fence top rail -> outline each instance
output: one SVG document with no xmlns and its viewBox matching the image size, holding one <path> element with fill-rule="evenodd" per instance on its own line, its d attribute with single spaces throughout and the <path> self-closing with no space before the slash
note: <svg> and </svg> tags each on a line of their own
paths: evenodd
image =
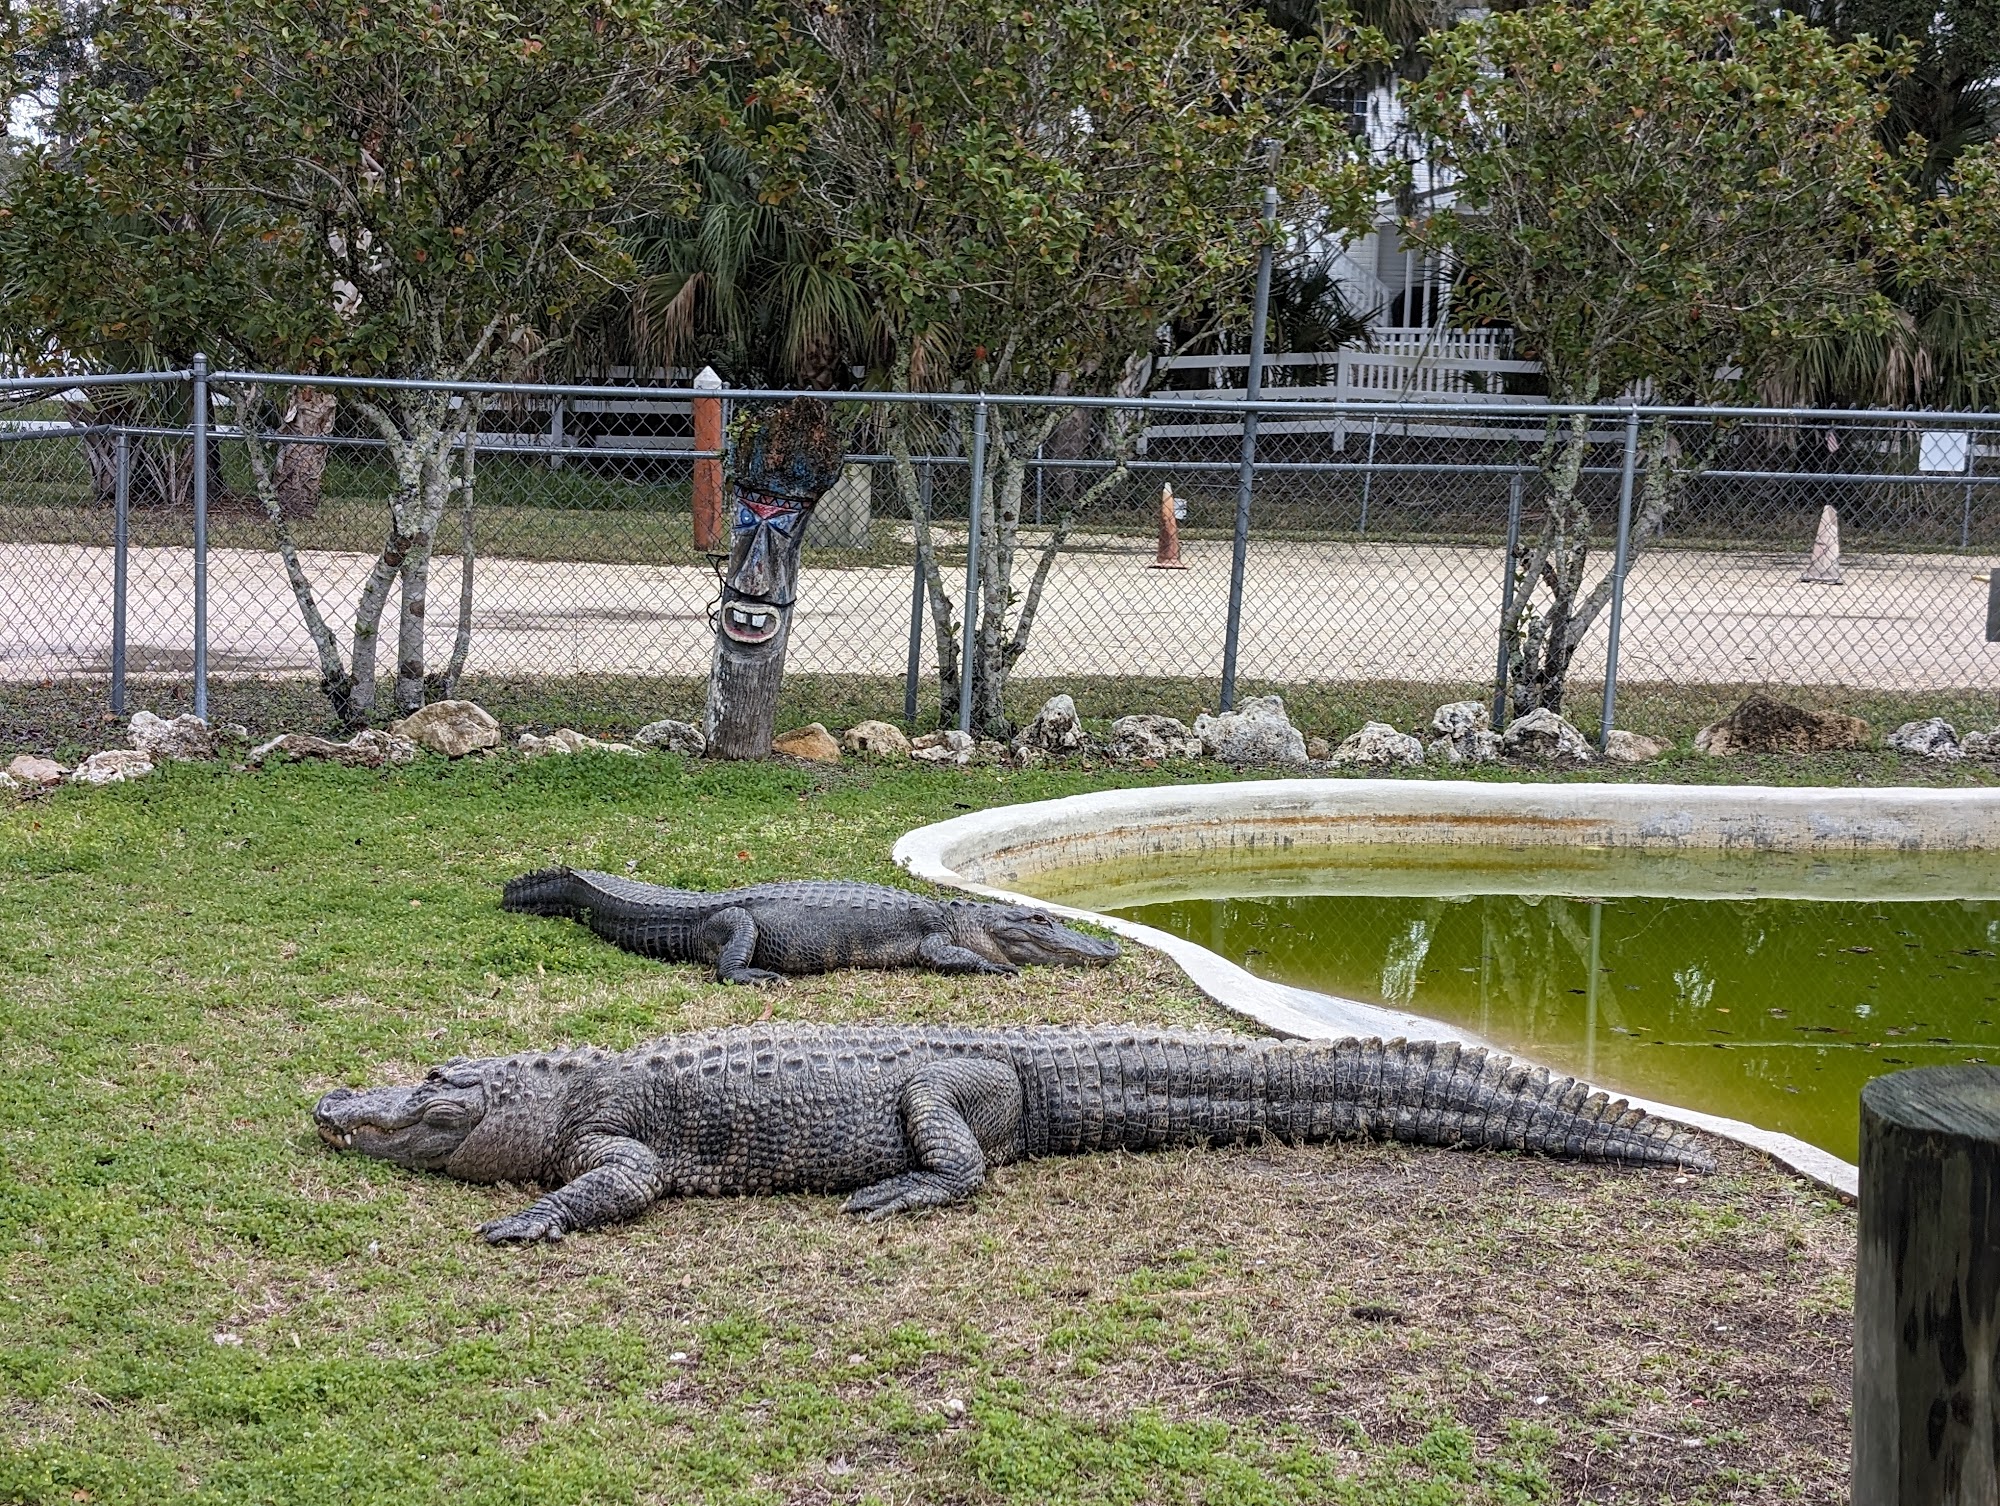
<svg viewBox="0 0 2000 1506">
<path fill-rule="evenodd" d="M 1480 419 L 1527 418 L 1542 423 L 1567 415 L 1707 421 L 1825 422 L 1906 426 L 2000 428 L 2000 414 L 1927 410 L 1820 409 L 1785 407 L 1666 405 L 1639 403 L 1556 404 L 1545 400 L 1469 404 L 1451 401 L 1285 398 L 1280 388 L 1252 403 L 1245 399 L 1164 394 L 1136 397 L 965 392 L 929 393 L 762 388 L 695 389 L 691 387 L 539 383 L 535 384 L 313 375 L 225 370 L 209 374 L 211 383 L 259 383 L 369 390 L 437 391 L 497 397 L 645 399 L 683 402 L 723 395 L 733 400 L 780 401 L 809 396 L 836 403 L 1105 409 L 1157 413 L 1304 414 L 1329 418 L 1396 419 L 1446 415 L 1467 417 L 1470 406 Z M 35 378 L 0 378 L 0 394 L 188 381 L 193 373 L 180 370 Z"/>
<path fill-rule="evenodd" d="M 22 376 L 0 375 L 0 400 L 21 394 L 53 391 L 58 393 L 77 388 L 182 383 L 192 379 L 192 371 L 183 369 L 130 373 L 106 373 L 54 376 Z"/>
</svg>

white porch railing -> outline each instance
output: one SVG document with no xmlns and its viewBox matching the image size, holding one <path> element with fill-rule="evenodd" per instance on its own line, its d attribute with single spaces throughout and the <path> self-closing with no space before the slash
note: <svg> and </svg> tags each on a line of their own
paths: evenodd
<svg viewBox="0 0 2000 1506">
<path fill-rule="evenodd" d="M 1276 400 L 1395 402 L 1401 400 L 1479 404 L 1546 402 L 1544 398 L 1507 392 L 1508 377 L 1540 375 L 1538 363 L 1511 359 L 1504 335 L 1495 331 L 1384 330 L 1373 333 L 1373 347 L 1267 356 L 1265 369 L 1321 371 L 1333 379 L 1316 383 L 1265 385 L 1263 396 Z M 1244 400 L 1247 354 L 1163 357 L 1158 370 L 1229 373 L 1228 384 L 1160 393 L 1191 402 Z M 1370 421 L 1327 415 L 1289 420 L 1266 413 L 1259 418 L 1259 433 L 1318 433 L 1334 435 L 1334 448 L 1342 448 L 1349 429 L 1366 430 Z M 1241 418 L 1232 415 L 1214 421 L 1176 421 L 1148 426 L 1147 439 L 1228 437 L 1241 432 Z M 1408 426 L 1408 433 L 1442 437 L 1456 432 L 1451 425 L 1433 420 Z M 1489 425 L 1476 432 L 1498 434 Z"/>
</svg>

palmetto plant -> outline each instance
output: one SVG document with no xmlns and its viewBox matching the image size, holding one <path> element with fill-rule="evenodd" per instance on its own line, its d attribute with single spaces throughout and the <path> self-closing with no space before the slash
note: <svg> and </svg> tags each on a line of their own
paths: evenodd
<svg viewBox="0 0 2000 1506">
<path fill-rule="evenodd" d="M 628 227 L 625 238 L 632 274 L 624 286 L 585 312 L 564 348 L 566 365 L 579 376 L 616 367 L 655 372 L 709 364 L 732 384 L 835 388 L 853 385 L 853 367 L 871 367 L 879 358 L 879 330 L 851 273 L 788 207 L 764 200 L 742 149 L 729 142 L 711 141 L 693 164 L 701 196 L 691 211 L 649 214 Z"/>
</svg>

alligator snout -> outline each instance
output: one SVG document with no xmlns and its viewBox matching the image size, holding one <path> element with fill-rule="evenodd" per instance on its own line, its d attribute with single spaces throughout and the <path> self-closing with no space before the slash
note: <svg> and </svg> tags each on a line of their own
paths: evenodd
<svg viewBox="0 0 2000 1506">
<path fill-rule="evenodd" d="M 339 1149 L 353 1148 L 355 1132 L 365 1129 L 389 1133 L 404 1128 L 414 1121 L 410 1090 L 403 1088 L 363 1090 L 339 1087 L 323 1095 L 314 1109 L 315 1125 L 323 1141 Z"/>
</svg>

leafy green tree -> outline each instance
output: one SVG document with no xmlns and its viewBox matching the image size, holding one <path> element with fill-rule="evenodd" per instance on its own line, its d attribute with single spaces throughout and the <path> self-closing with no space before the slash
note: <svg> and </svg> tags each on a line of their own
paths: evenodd
<svg viewBox="0 0 2000 1506">
<path fill-rule="evenodd" d="M 1994 139 L 2000 131 L 2000 8 L 1985 0 L 1790 0 L 1791 9 L 1844 40 L 1864 35 L 1906 50 L 1910 66 L 1885 84 L 1888 105 L 1877 131 L 1920 205 L 1954 197 L 1956 165 L 1962 154 Z M 1977 360 L 1977 310 L 1947 287 L 1927 280 L 1921 259 L 1883 268 L 1882 287 L 1897 308 L 1887 329 L 1821 339 L 1802 346 L 1772 391 L 1780 401 L 1835 406 L 1968 406 L 1987 400 Z"/>
<path fill-rule="evenodd" d="M 1162 329 L 1211 325 L 1245 305 L 1262 235 L 1256 216 L 1261 186 L 1276 180 L 1289 217 L 1321 229 L 1366 226 L 1381 180 L 1346 136 L 1340 87 L 1386 54 L 1380 38 L 1332 18 L 1304 35 L 1286 35 L 1258 7 L 1233 0 L 1085 0 L 1056 6 L 982 0 L 859 0 L 830 7 L 813 0 L 764 0 L 749 40 L 754 76 L 735 126 L 751 150 L 759 201 L 782 207 L 801 232 L 828 247 L 873 310 L 887 387 L 907 392 L 961 386 L 993 393 L 1136 394 L 1149 386 Z M 1137 426 L 1111 420 L 1107 443 L 1116 464 L 1068 503 L 1054 527 L 1031 545 L 1020 530 L 1026 467 L 1067 410 L 992 408 L 972 692 L 979 730 L 1004 736 L 1006 678 L 1027 648 L 1048 573 L 1076 518 L 1122 478 Z M 919 492 L 912 443 L 936 417 L 885 404 L 879 421 L 913 520 L 926 579 L 947 714 L 959 697 L 958 629 Z M 968 454 L 967 415 L 958 409 L 944 419 Z M 1024 586 L 1016 572 L 1030 548 L 1035 562 Z"/>
<path fill-rule="evenodd" d="M 1902 63 L 1865 40 L 1845 44 L 1791 16 L 1773 22 L 1720 0 L 1599 0 L 1586 6 L 1550 4 L 1465 24 L 1432 38 L 1430 73 L 1411 93 L 1411 112 L 1453 201 L 1410 227 L 1419 244 L 1451 253 L 1468 275 L 1457 309 L 1467 320 L 1510 323 L 1522 350 L 1542 363 L 1554 401 L 1582 405 L 1629 393 L 1664 403 L 1703 403 L 1751 396 L 1807 342 L 1883 329 L 1890 313 L 1877 287 L 1877 262 L 1907 235 L 1907 210 L 1875 130 L 1885 105 L 1875 86 Z M 1591 425 L 1580 414 L 1551 425 L 1543 453 L 1546 511 L 1516 557 L 1510 674 L 1515 712 L 1561 707 L 1572 657 L 1613 593 L 1609 571 L 1587 581 L 1592 516 L 1579 488 Z M 1645 480 L 1632 525 L 1635 544 L 1657 533 L 1691 464 L 1662 422 L 1652 423 L 1644 439 Z"/>
<path fill-rule="evenodd" d="M 627 205 L 670 202 L 687 187 L 681 124 L 706 54 L 687 13 L 634 0 L 521 0 L 132 0 L 108 15 L 92 40 L 90 68 L 60 79 L 44 140 L 30 145 L 0 207 L 0 342 L 31 359 L 52 349 L 87 362 L 140 349 L 177 364 L 203 348 L 241 365 L 322 375 L 465 379 L 509 375 L 537 354 L 547 332 L 625 273 L 616 230 Z M 471 582 L 469 442 L 480 408 L 431 391 L 378 391 L 355 402 L 385 444 L 396 477 L 384 543 L 361 591 L 346 659 L 316 600 L 279 497 L 279 472 L 259 441 L 266 395 L 235 393 L 259 488 L 334 705 L 345 719 L 364 722 L 375 708 L 378 635 L 391 588 L 401 588 L 394 700 L 412 710 L 426 695 L 424 620 L 433 545 L 454 499 L 463 520 L 460 639 L 437 688 L 447 689 L 464 662 Z M 53 10 L 37 22 L 51 36 L 65 23 Z"/>
<path fill-rule="evenodd" d="M 1985 408 L 2000 402 L 2000 154 L 1991 145 L 1969 149 L 1956 160 L 1951 189 L 1927 204 L 1928 223 L 1912 262 L 1912 273 L 1955 309 L 1960 331 L 1957 343 L 1961 354 L 1961 389 L 1969 405 Z"/>
</svg>

